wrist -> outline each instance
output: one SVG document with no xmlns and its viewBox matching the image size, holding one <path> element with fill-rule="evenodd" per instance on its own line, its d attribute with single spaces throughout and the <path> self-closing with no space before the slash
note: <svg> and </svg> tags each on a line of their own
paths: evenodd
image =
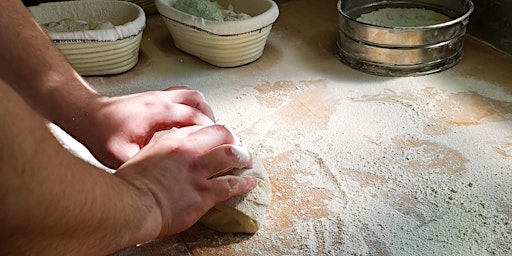
<svg viewBox="0 0 512 256">
<path fill-rule="evenodd" d="M 101 95 L 95 91 L 77 74 L 73 72 L 75 74 L 69 74 L 67 78 L 60 79 L 54 78 L 47 82 L 47 88 L 45 98 L 52 100 L 47 100 L 41 104 L 42 108 L 39 112 L 49 121 L 57 125 L 83 144 L 88 140 L 87 136 L 91 136 L 97 127 L 96 116 L 106 101 L 107 97 Z"/>
<path fill-rule="evenodd" d="M 130 171 L 119 171 L 114 175 L 118 177 L 132 196 L 128 204 L 132 208 L 128 210 L 131 216 L 129 222 L 135 225 L 129 235 L 132 235 L 128 239 L 128 244 L 135 244 L 149 241 L 159 237 L 162 229 L 162 216 L 159 205 L 151 192 L 137 181 L 136 177 L 130 177 L 130 175 L 125 175 Z"/>
<path fill-rule="evenodd" d="M 48 108 L 45 114 L 49 120 L 61 126 L 70 132 L 75 132 L 81 129 L 83 125 L 87 126 L 87 122 L 102 106 L 103 102 L 105 102 L 106 97 L 101 95 L 92 89 L 79 75 L 75 73 L 75 77 L 68 78 L 63 80 L 55 79 L 49 83 L 53 84 L 53 89 L 50 88 L 48 98 L 55 100 L 53 101 L 54 105 Z"/>
</svg>

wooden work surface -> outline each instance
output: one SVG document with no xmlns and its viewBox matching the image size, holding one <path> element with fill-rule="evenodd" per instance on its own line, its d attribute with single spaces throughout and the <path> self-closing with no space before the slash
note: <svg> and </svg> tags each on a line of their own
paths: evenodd
<svg viewBox="0 0 512 256">
<path fill-rule="evenodd" d="M 339 62 L 334 55 L 337 30 L 336 0 L 279 0 L 280 16 L 274 25 L 263 56 L 256 62 L 238 68 L 216 68 L 176 49 L 159 15 L 149 15 L 142 42 L 139 63 L 133 70 L 120 75 L 86 78 L 96 89 L 107 95 L 121 95 L 185 84 L 203 92 L 214 110 L 219 123 L 227 125 L 238 134 L 243 145 L 262 160 L 270 176 L 273 192 L 272 203 L 266 213 L 266 219 L 260 231 L 253 235 L 216 233 L 198 224 L 180 234 L 121 251 L 115 255 L 511 255 L 512 236 L 512 57 L 496 50 L 470 37 L 466 37 L 464 61 L 448 71 L 421 77 L 394 78 L 373 76 L 352 69 Z"/>
</svg>

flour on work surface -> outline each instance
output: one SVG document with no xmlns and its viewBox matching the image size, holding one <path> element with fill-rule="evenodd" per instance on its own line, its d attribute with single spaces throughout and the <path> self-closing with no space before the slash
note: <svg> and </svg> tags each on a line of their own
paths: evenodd
<svg viewBox="0 0 512 256">
<path fill-rule="evenodd" d="M 362 94 L 355 90 L 351 93 L 339 93 L 324 80 L 311 81 L 286 81 L 266 82 L 241 92 L 243 102 L 253 95 L 259 108 L 253 112 L 259 118 L 248 125 L 248 120 L 241 117 L 233 120 L 244 120 L 236 130 L 246 147 L 263 158 L 269 172 L 274 192 L 273 202 L 267 211 L 267 218 L 261 230 L 252 237 L 216 236 L 218 244 L 211 250 L 204 248 L 204 243 L 211 243 L 211 237 L 189 245 L 206 253 L 253 255 L 499 255 L 511 251 L 512 234 L 509 197 L 495 197 L 489 191 L 506 188 L 511 176 L 504 174 L 512 167 L 497 163 L 494 158 L 508 157 L 512 151 L 510 130 L 492 128 L 510 124 L 512 109 L 510 103 L 482 95 L 476 92 L 454 91 L 434 86 L 418 85 L 417 89 L 400 90 L 396 88 L 367 90 Z M 480 134 L 474 128 L 488 126 L 494 133 Z M 503 136 L 506 140 L 488 140 L 486 136 L 499 138 Z M 482 142 L 481 148 L 466 146 Z M 493 181 L 494 174 L 506 179 Z M 192 238 L 210 237 L 204 234 Z"/>
<path fill-rule="evenodd" d="M 357 18 L 358 21 L 374 25 L 386 27 L 415 27 L 428 26 L 443 23 L 449 21 L 450 18 L 440 13 L 430 10 L 422 8 L 383 8 L 372 12 L 364 14 Z"/>
<path fill-rule="evenodd" d="M 509 255 L 512 250 L 512 174 L 512 106 L 509 94 L 478 91 L 479 87 L 467 91 L 469 84 L 465 79 L 462 87 L 432 82 L 443 74 L 431 78 L 427 84 L 418 78 L 402 78 L 412 83 L 404 87 L 389 79 L 348 89 L 338 84 L 323 79 L 298 81 L 286 80 L 267 81 L 230 91 L 231 95 L 214 105 L 219 118 L 239 136 L 242 145 L 261 159 L 269 175 L 273 193 L 272 201 L 265 213 L 265 220 L 259 231 L 252 235 L 215 232 L 199 224 L 182 233 L 176 243 L 185 243 L 187 252 L 176 255 L 462 255 Z M 157 248 L 149 244 L 137 248 L 163 255 L 178 247 L 169 241 Z"/>
</svg>

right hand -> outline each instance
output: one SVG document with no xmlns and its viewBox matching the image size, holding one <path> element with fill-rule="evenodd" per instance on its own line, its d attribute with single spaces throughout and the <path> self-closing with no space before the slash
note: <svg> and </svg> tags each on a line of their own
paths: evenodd
<svg viewBox="0 0 512 256">
<path fill-rule="evenodd" d="M 157 222 L 161 223 L 159 233 L 159 237 L 178 233 L 187 229 L 218 202 L 226 200 L 233 196 L 244 194 L 256 187 L 257 183 L 256 179 L 251 177 L 240 177 L 221 174 L 235 168 L 251 168 L 252 160 L 248 151 L 235 145 L 236 139 L 224 126 L 214 125 L 212 126 L 192 126 L 179 129 L 149 144 L 119 169 L 116 174 L 125 180 L 138 190 L 150 196 L 149 201 L 153 203 L 159 213 Z"/>
</svg>

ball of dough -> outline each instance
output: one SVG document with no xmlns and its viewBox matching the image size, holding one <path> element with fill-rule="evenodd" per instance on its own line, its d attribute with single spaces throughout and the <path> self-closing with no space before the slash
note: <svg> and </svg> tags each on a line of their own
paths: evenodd
<svg viewBox="0 0 512 256">
<path fill-rule="evenodd" d="M 266 208 L 269 206 L 271 199 L 271 184 L 267 173 L 259 159 L 253 159 L 253 168 L 249 169 L 235 169 L 229 172 L 230 175 L 243 176 L 253 176 L 258 180 L 258 184 L 256 188 L 244 195 L 233 197 L 225 201 L 218 203 L 199 220 L 202 224 L 214 230 L 222 232 L 241 233 L 255 233 L 259 228 L 263 222 Z"/>
</svg>

